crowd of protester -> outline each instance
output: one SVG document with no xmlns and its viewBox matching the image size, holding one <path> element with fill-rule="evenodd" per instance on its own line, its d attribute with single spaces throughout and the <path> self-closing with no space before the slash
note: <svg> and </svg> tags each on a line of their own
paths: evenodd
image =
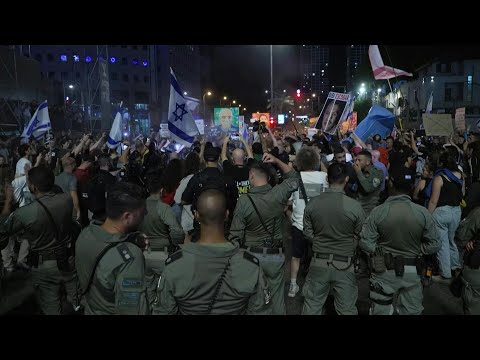
<svg viewBox="0 0 480 360">
<path fill-rule="evenodd" d="M 179 247 L 208 241 L 209 234 L 238 243 L 252 258 L 245 255 L 246 267 L 260 260 L 262 270 L 252 273 L 254 290 L 242 292 L 247 299 L 260 298 L 249 302 L 246 310 L 237 313 L 268 313 L 267 307 L 271 302 L 274 314 L 285 313 L 283 301 L 275 291 L 276 284 L 283 281 L 284 261 L 273 271 L 260 257 L 270 254 L 268 248 L 283 249 L 282 242 L 291 241 L 281 233 L 284 220 L 291 222 L 292 256 L 288 297 L 295 297 L 301 289 L 296 278 L 310 271 L 308 267 L 315 255 L 309 227 L 304 219 L 313 199 L 325 193 L 332 184 L 361 205 L 362 218 L 367 224 L 369 214 L 393 195 L 390 191 L 403 184 L 399 179 L 410 185 L 405 194 L 432 215 L 440 245 L 428 258 L 428 267 L 433 273 L 431 280 L 449 285 L 458 277 L 463 267 L 462 254 L 474 247 L 469 239 L 466 248 L 457 245 L 456 238 L 462 219 L 466 219 L 480 204 L 480 134 L 471 132 L 468 137 L 453 135 L 448 138 L 429 137 L 414 130 L 398 131 L 396 138 L 390 136 L 384 139 L 378 134 L 363 141 L 353 134 L 350 138 L 319 133 L 310 138 L 294 132 L 272 131 L 249 133 L 249 139 L 225 137 L 214 144 L 201 136 L 189 147 L 177 154 L 175 145 L 152 131 L 149 135 L 124 140 L 117 150 L 108 148 L 106 133 L 73 135 L 71 131 L 62 131 L 40 142 L 33 139 L 24 144 L 12 137 L 0 139 L 0 209 L 7 208 L 6 201 L 12 191 L 14 208 L 20 209 L 35 202 L 39 187 L 29 181 L 29 172 L 35 168 L 46 168 L 55 175 L 53 187 L 44 191 L 69 194 L 71 201 L 73 227 L 80 242 L 95 233 L 93 226 L 114 226 L 122 214 L 114 215 L 113 205 L 126 213 L 129 206 L 123 196 L 133 205 L 137 188 L 142 199 L 147 199 L 147 210 L 134 220 L 122 220 L 127 234 L 139 227 L 150 243 L 139 252 L 129 246 L 122 250 L 125 258 L 145 256 L 145 295 L 119 300 L 125 293 L 113 292 L 109 313 L 160 313 L 183 312 L 189 299 L 187 295 L 168 297 L 175 287 L 174 281 L 194 282 L 193 278 L 181 280 L 173 265 L 163 265 L 178 260 Z M 15 271 L 35 271 L 28 260 L 30 243 L 23 232 L 12 234 L 5 224 L 1 231 L 8 240 L 7 244 L 2 243 L 2 270 L 4 280 Z M 215 280 L 236 266 L 233 256 L 226 267 L 215 270 L 215 265 L 199 266 L 200 260 L 191 265 L 195 276 L 207 276 L 211 266 L 216 298 L 222 283 Z M 76 261 L 80 287 L 85 292 L 87 278 L 78 267 L 85 253 L 80 251 L 77 243 Z M 251 202 L 259 217 L 258 228 L 253 228 L 246 211 Z M 74 304 L 76 308 L 85 307 L 88 313 L 100 313 L 101 305 L 88 303 Z M 250 237 L 263 232 L 268 235 L 261 244 L 248 246 Z M 212 219 L 218 209 L 224 209 L 221 229 L 215 227 L 219 219 Z M 469 294 L 480 303 L 479 289 L 472 285 L 474 292 Z M 177 267 L 189 260 L 185 249 Z M 99 287 L 100 280 L 90 280 L 89 286 Z M 151 254 L 162 250 L 165 254 L 157 258 Z M 249 197 L 263 189 L 262 197 Z M 351 243 L 362 236 L 355 233 Z M 153 211 L 156 217 L 146 221 Z M 264 248 L 263 252 L 254 252 L 255 248 Z M 138 305 L 129 308 L 129 300 Z M 157 241 L 162 235 L 168 242 Z M 122 286 L 128 287 L 124 276 Z M 161 226 L 154 222 L 162 218 Z M 209 312 L 218 306 L 211 304 Z M 165 305 L 177 301 L 176 306 Z M 165 280 L 159 276 L 165 271 Z M 156 208 L 157 201 L 164 205 Z"/>
</svg>

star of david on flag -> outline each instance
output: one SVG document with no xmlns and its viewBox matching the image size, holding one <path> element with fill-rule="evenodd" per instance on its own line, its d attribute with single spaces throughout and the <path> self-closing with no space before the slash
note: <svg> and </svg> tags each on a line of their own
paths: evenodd
<svg viewBox="0 0 480 360">
<path fill-rule="evenodd" d="M 189 147 L 192 145 L 195 136 L 199 134 L 198 129 L 189 108 L 187 105 L 187 101 L 179 85 L 172 69 L 170 79 L 171 80 L 169 106 L 168 128 L 171 134 L 172 139 L 177 143 Z"/>
<path fill-rule="evenodd" d="M 174 112 L 173 113 L 174 117 L 175 117 L 174 121 L 181 120 L 179 121 L 183 121 L 183 116 L 189 112 L 185 110 L 185 103 L 180 105 L 177 102 L 176 104 L 176 108 Z M 177 112 L 179 108 L 181 110 L 181 114 L 179 116 Z"/>
</svg>

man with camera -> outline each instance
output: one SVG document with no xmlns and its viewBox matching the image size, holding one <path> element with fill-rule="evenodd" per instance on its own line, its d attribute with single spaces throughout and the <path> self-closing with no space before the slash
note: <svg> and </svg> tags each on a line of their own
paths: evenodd
<svg viewBox="0 0 480 360">
<path fill-rule="evenodd" d="M 9 216 L 6 222 L 0 223 L 0 248 L 3 248 L 8 241 L 9 237 L 23 230 L 22 238 L 28 241 L 31 248 L 26 262 L 31 268 L 32 278 L 36 297 L 42 312 L 47 315 L 58 315 L 62 313 L 61 294 L 62 285 L 67 290 L 67 300 L 74 305 L 77 297 L 77 282 L 75 270 L 73 264 L 73 246 L 71 237 L 73 204 L 69 194 L 57 194 L 53 192 L 55 178 L 53 173 L 48 167 L 35 167 L 28 172 L 28 186 L 31 192 L 35 197 L 35 201 L 18 209 Z M 9 196 L 4 208 L 3 215 L 7 215 L 11 212 L 13 196 Z"/>
<path fill-rule="evenodd" d="M 212 146 L 210 146 L 203 151 L 203 157 L 206 163 L 206 168 L 192 177 L 188 183 L 182 195 L 182 205 L 192 205 L 191 209 L 193 213 L 196 211 L 196 202 L 201 193 L 208 189 L 215 189 L 225 193 L 227 200 L 227 208 L 232 215 L 237 202 L 238 194 L 237 186 L 233 180 L 227 177 L 223 176 L 218 168 L 218 161 L 220 154 L 219 149 Z M 200 224 L 194 219 L 194 232 L 192 241 L 197 241 L 199 234 Z"/>
<path fill-rule="evenodd" d="M 370 281 L 370 298 L 372 302 L 369 314 L 376 315 L 392 315 L 394 311 L 393 300 L 394 295 L 398 294 L 396 309 L 399 315 L 420 315 L 423 310 L 423 289 L 421 281 L 421 276 L 425 270 L 423 255 L 435 254 L 441 246 L 433 218 L 426 208 L 413 203 L 409 195 L 413 187 L 415 179 L 405 168 L 400 168 L 391 173 L 388 182 L 390 196 L 383 204 L 373 209 L 363 226 L 360 238 L 359 246 L 369 257 L 371 274 Z"/>
<path fill-rule="evenodd" d="M 249 175 L 249 168 L 253 163 L 253 154 L 251 149 L 243 138 L 242 136 L 229 135 L 224 138 L 222 149 L 221 158 L 223 166 L 223 172 L 225 176 L 233 178 L 236 184 L 239 196 L 247 193 L 250 188 Z M 227 149 L 229 140 L 234 138 L 239 140 L 243 144 L 244 150 L 240 148 L 236 148 L 231 154 L 232 162 L 230 162 L 227 156 Z M 247 161 L 245 165 L 245 151 L 247 155 Z"/>
<path fill-rule="evenodd" d="M 284 276 L 285 256 L 283 250 L 283 233 L 284 209 L 291 195 L 299 186 L 298 174 L 288 165 L 271 155 L 266 153 L 263 159 L 263 163 L 254 163 L 249 170 L 249 178 L 251 187 L 247 195 L 239 198 L 230 230 L 230 240 L 235 240 L 248 252 L 257 257 L 270 285 L 272 297 L 272 314 L 277 315 L 286 315 L 284 295 Z M 285 174 L 283 183 L 274 187 L 268 184 L 271 172 L 266 163 L 275 163 Z"/>
<path fill-rule="evenodd" d="M 146 244 L 136 231 L 144 218 L 146 207 L 141 188 L 135 184 L 119 183 L 111 187 L 107 197 L 106 208 L 106 219 L 104 223 L 94 221 L 82 231 L 76 243 L 76 266 L 83 298 L 82 303 L 85 307 L 85 315 L 144 315 L 149 313 L 147 297 L 147 290 L 144 278 L 145 259 L 142 252 Z"/>
</svg>

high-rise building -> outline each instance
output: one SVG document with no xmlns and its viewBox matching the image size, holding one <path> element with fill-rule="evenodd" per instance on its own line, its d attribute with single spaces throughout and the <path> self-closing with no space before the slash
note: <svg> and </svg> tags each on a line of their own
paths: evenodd
<svg viewBox="0 0 480 360">
<path fill-rule="evenodd" d="M 302 45 L 301 52 L 301 79 L 302 77 L 301 86 L 304 93 L 309 94 L 315 93 L 321 95 L 327 95 L 329 90 L 329 70 L 328 72 L 330 50 L 328 46 L 320 45 Z"/>
<path fill-rule="evenodd" d="M 347 89 L 351 90 L 355 83 L 358 68 L 359 68 L 363 61 L 368 61 L 368 51 L 369 45 L 346 45 L 346 79 Z"/>
</svg>

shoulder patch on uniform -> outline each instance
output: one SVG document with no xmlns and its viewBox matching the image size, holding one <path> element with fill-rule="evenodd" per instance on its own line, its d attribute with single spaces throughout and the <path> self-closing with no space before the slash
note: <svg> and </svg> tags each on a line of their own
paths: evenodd
<svg viewBox="0 0 480 360">
<path fill-rule="evenodd" d="M 375 177 L 373 180 L 373 185 L 374 187 L 378 187 L 379 186 L 381 181 L 380 179 Z"/>
<path fill-rule="evenodd" d="M 165 265 L 168 265 L 181 258 L 182 256 L 182 252 L 181 250 L 174 253 L 167 258 L 165 262 Z"/>
<path fill-rule="evenodd" d="M 257 258 L 251 254 L 249 252 L 245 251 L 243 257 L 247 260 L 257 265 L 257 266 L 259 265 L 259 261 L 258 258 Z"/>
<path fill-rule="evenodd" d="M 127 244 L 123 243 L 122 243 L 117 246 L 117 249 L 120 255 L 124 260 L 125 261 L 129 261 L 134 259 L 134 257 L 130 250 L 128 248 Z"/>
</svg>

